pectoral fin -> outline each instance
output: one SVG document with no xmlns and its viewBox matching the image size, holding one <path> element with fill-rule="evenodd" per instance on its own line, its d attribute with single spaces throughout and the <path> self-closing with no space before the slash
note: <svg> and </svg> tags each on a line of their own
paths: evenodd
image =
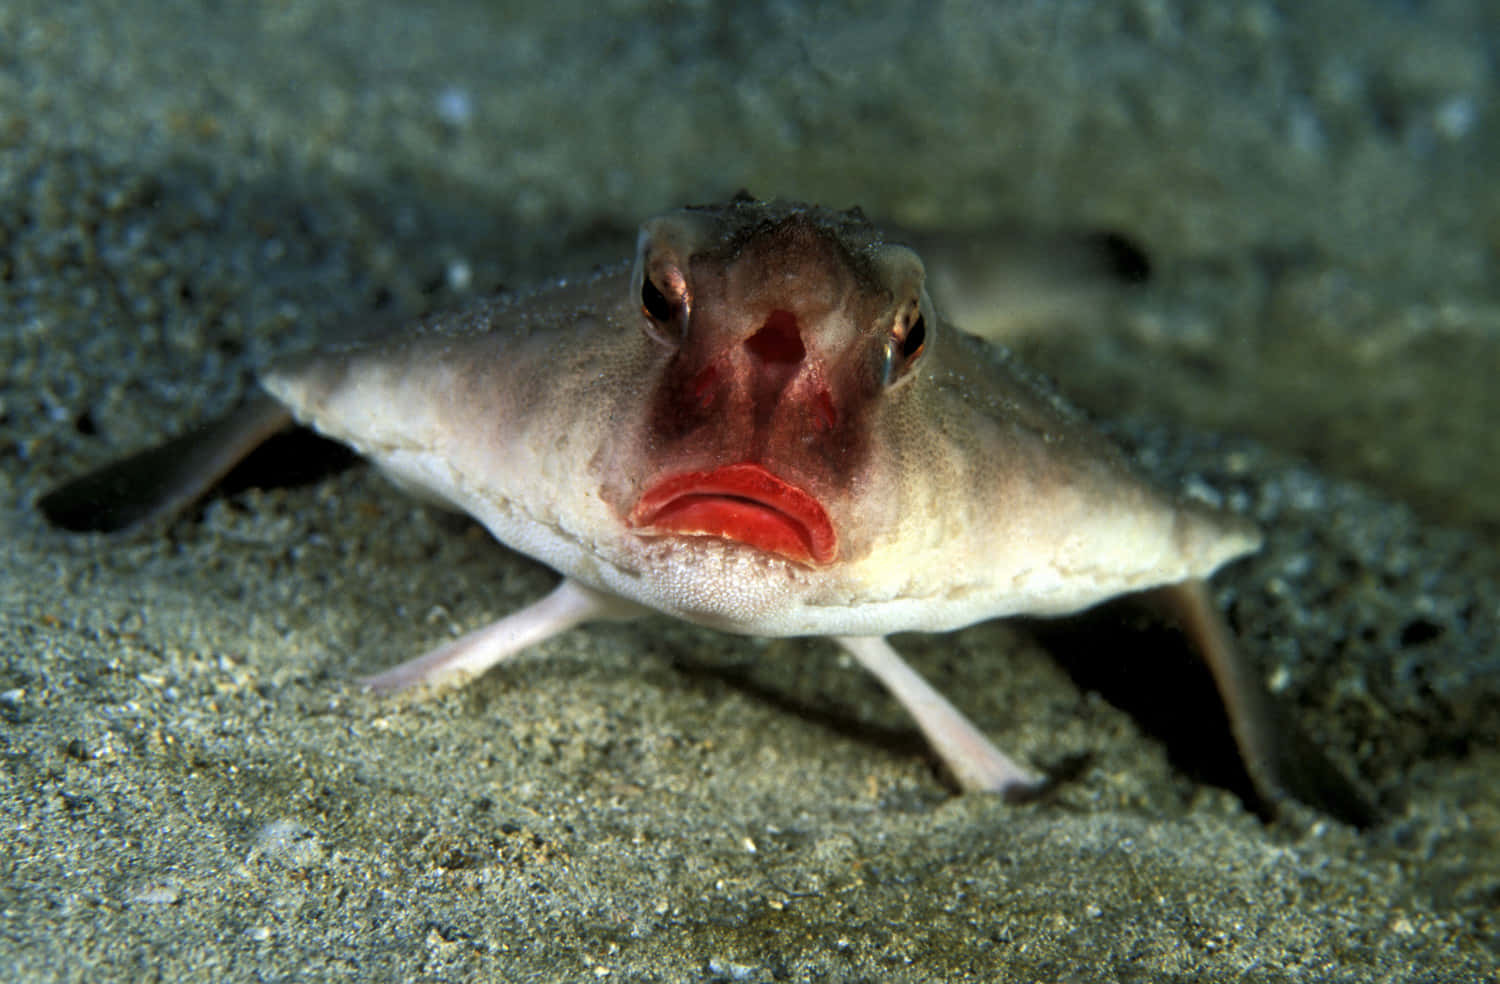
<svg viewBox="0 0 1500 984">
<path fill-rule="evenodd" d="M 834 640 L 881 682 L 912 716 L 928 741 L 964 791 L 1001 793 L 1012 799 L 1027 799 L 1043 789 L 1045 781 L 1023 767 L 997 748 L 956 708 L 910 667 L 882 636 L 849 637 L 838 637 Z"/>
<path fill-rule="evenodd" d="M 1191 640 L 1211 672 L 1225 708 L 1236 745 L 1258 796 L 1270 807 L 1289 796 L 1360 828 L 1371 826 L 1379 820 L 1379 812 L 1366 796 L 1293 721 L 1289 713 L 1268 691 L 1256 670 L 1242 657 L 1200 580 L 1192 580 L 1150 591 L 1148 598 L 1174 619 Z"/>
<path fill-rule="evenodd" d="M 291 424 L 291 415 L 279 402 L 260 392 L 231 412 L 167 442 L 139 452 L 67 482 L 44 495 L 37 504 L 52 525 L 75 532 L 119 532 L 176 514 L 196 502 L 264 441 Z"/>
<path fill-rule="evenodd" d="M 550 594 L 520 610 L 409 661 L 361 681 L 366 688 L 385 695 L 416 689 L 436 691 L 464 686 L 492 668 L 515 657 L 528 648 L 583 623 L 596 620 L 630 618 L 642 612 L 638 606 L 584 586 L 565 578 Z"/>
</svg>

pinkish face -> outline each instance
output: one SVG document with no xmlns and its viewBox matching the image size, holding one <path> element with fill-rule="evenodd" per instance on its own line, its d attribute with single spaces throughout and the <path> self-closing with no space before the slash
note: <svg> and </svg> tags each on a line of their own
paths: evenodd
<svg viewBox="0 0 1500 984">
<path fill-rule="evenodd" d="M 817 569 L 841 560 L 840 510 L 856 495 L 870 453 L 874 406 L 921 358 L 931 320 L 920 261 L 908 249 L 881 243 L 842 215 L 800 211 L 760 219 L 739 229 L 720 218 L 685 212 L 649 223 L 642 234 L 633 289 L 640 302 L 642 329 L 670 355 L 648 398 L 639 497 L 616 505 L 631 529 L 642 537 L 714 537 Z M 864 239 L 831 225 L 842 219 Z"/>
</svg>

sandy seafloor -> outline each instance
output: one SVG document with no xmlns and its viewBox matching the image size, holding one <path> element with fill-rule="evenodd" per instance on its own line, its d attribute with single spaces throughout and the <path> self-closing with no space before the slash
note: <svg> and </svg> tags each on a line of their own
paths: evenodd
<svg viewBox="0 0 1500 984">
<path fill-rule="evenodd" d="M 0 5 L 0 977 L 9 980 L 1492 981 L 1500 967 L 1500 6 L 1472 3 L 791 4 L 189 2 Z M 999 624 L 899 645 L 1005 747 L 1042 766 L 1083 763 L 1050 799 L 1024 806 L 952 794 L 893 703 L 825 643 L 743 641 L 658 619 L 573 632 L 461 693 L 419 705 L 373 699 L 349 682 L 540 595 L 550 572 L 405 499 L 366 468 L 308 486 L 247 490 L 125 543 L 45 529 L 34 496 L 64 479 L 233 403 L 260 364 L 348 322 L 460 302 L 470 294 L 624 256 L 641 217 L 744 188 L 872 212 L 927 228 L 1109 228 L 1142 242 L 1157 277 L 1108 316 L 1018 345 L 1171 482 L 1216 488 L 1268 533 L 1267 549 L 1214 581 L 1246 648 L 1308 729 L 1375 794 L 1388 818 L 1365 832 L 1292 809 L 1271 826 L 1191 763 L 1196 733 L 1163 742 L 1147 711 L 1123 711 L 1063 668 L 1161 673 L 1158 718 L 1192 713 L 1169 670 L 1134 670 L 1108 634 L 1069 635 Z"/>
</svg>

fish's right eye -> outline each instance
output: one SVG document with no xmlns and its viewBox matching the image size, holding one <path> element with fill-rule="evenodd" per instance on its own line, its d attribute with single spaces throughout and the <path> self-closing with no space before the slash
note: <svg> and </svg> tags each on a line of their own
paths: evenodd
<svg viewBox="0 0 1500 984">
<path fill-rule="evenodd" d="M 647 267 L 641 274 L 640 303 L 645 320 L 642 325 L 644 332 L 655 341 L 669 348 L 675 348 L 682 343 L 687 330 L 691 301 L 686 280 L 679 268 L 669 262 Z"/>
</svg>

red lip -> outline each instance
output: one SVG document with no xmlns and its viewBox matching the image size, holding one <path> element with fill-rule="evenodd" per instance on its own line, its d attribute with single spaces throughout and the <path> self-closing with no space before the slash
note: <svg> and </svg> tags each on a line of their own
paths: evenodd
<svg viewBox="0 0 1500 984">
<path fill-rule="evenodd" d="M 741 463 L 707 471 L 681 473 L 661 480 L 643 494 L 628 517 L 632 527 L 648 527 L 658 531 L 719 537 L 734 541 L 805 564 L 824 565 L 835 559 L 838 544 L 831 520 L 815 497 L 753 463 Z"/>
</svg>

